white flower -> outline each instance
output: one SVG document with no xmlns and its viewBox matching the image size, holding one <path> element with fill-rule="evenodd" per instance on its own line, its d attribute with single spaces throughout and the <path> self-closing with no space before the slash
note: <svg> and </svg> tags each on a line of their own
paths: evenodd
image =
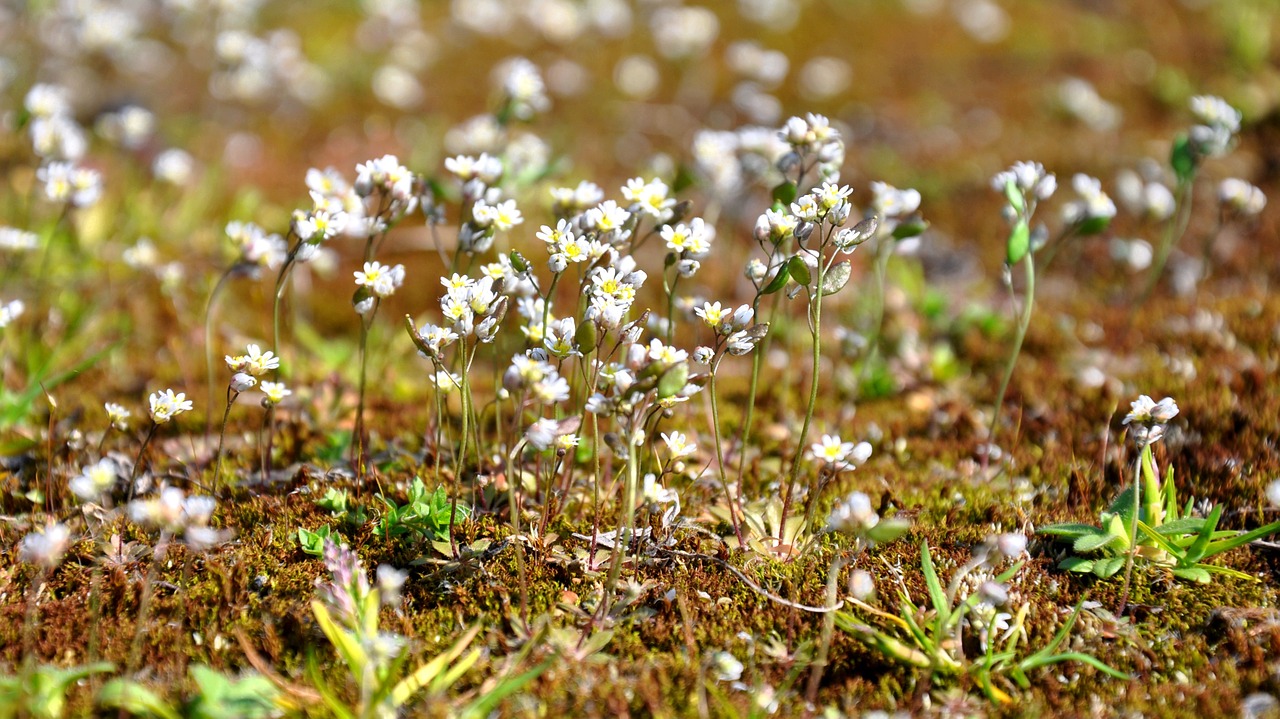
<svg viewBox="0 0 1280 719">
<path fill-rule="evenodd" d="M 584 217 L 584 223 L 589 227 L 603 233 L 619 230 L 630 220 L 630 214 L 626 209 L 621 207 L 614 200 L 608 200 L 587 211 Z"/>
<path fill-rule="evenodd" d="M 1146 424 L 1156 424 L 1161 425 L 1166 424 L 1179 413 L 1176 403 L 1172 398 L 1166 397 L 1158 403 L 1146 395 L 1140 395 L 1138 399 L 1131 403 L 1131 411 L 1127 414 L 1122 423 L 1126 425 L 1133 423 Z"/>
<path fill-rule="evenodd" d="M 108 417 L 109 424 L 121 432 L 127 430 L 127 420 L 131 416 L 131 412 L 126 408 L 119 404 L 109 402 L 104 404 Z"/>
<path fill-rule="evenodd" d="M 641 498 L 644 503 L 651 504 L 679 504 L 679 497 L 677 492 L 662 485 L 653 473 L 648 473 L 643 477 L 641 492 Z"/>
<path fill-rule="evenodd" d="M 1267 199 L 1264 193 L 1259 188 L 1244 180 L 1237 178 L 1223 179 L 1219 186 L 1219 201 L 1227 208 L 1242 215 L 1251 216 L 1257 215 L 1265 208 Z"/>
<path fill-rule="evenodd" d="M 687 438 L 684 434 L 678 431 L 674 431 L 669 435 L 663 432 L 659 435 L 671 453 L 671 459 L 676 460 L 680 459 L 693 455 L 697 450 L 696 445 Z"/>
<path fill-rule="evenodd" d="M 257 380 L 250 374 L 243 372 L 236 372 L 233 376 L 230 382 L 230 388 L 237 393 L 243 392 L 256 386 Z"/>
<path fill-rule="evenodd" d="M 720 329 L 726 318 L 730 316 L 729 310 L 722 308 L 719 302 L 711 303 L 707 302 L 700 308 L 694 310 L 695 314 L 709 327 L 716 330 Z"/>
<path fill-rule="evenodd" d="M 279 404 L 288 396 L 293 393 L 283 383 L 266 381 L 261 383 L 260 388 L 264 395 L 264 403 L 269 406 L 274 406 Z"/>
<path fill-rule="evenodd" d="M 525 436 L 529 444 L 540 450 L 545 450 L 552 446 L 558 436 L 560 423 L 555 420 L 547 418 L 540 418 L 530 425 L 526 432 Z"/>
<path fill-rule="evenodd" d="M 716 651 L 712 657 L 712 663 L 716 678 L 721 681 L 728 682 L 736 682 L 741 678 L 743 670 L 743 664 L 727 651 Z"/>
<path fill-rule="evenodd" d="M 263 352 L 258 344 L 247 344 L 247 355 L 231 356 L 224 356 L 224 360 L 233 372 L 243 372 L 259 378 L 268 372 L 280 368 L 280 359 L 270 350 Z"/>
<path fill-rule="evenodd" d="M 0 227 L 0 250 L 23 251 L 35 249 L 38 245 L 38 237 L 36 233 L 9 227 Z"/>
<path fill-rule="evenodd" d="M 430 376 L 431 381 L 438 391 L 446 393 L 450 393 L 461 387 L 461 377 L 454 373 L 443 370 L 439 370 Z"/>
<path fill-rule="evenodd" d="M 4 304 L 0 304 L 0 329 L 5 328 L 23 314 L 25 310 L 25 304 L 20 300 L 13 300 Z"/>
<path fill-rule="evenodd" d="M 1233 134 L 1239 132 L 1242 114 L 1219 96 L 1193 96 L 1190 101 L 1190 107 L 1191 111 L 1198 121 L 1211 127 L 1224 129 Z"/>
<path fill-rule="evenodd" d="M 1276 507 L 1280 507 L 1280 479 L 1270 481 L 1267 486 L 1265 492 L 1266 497 L 1270 505 Z"/>
<path fill-rule="evenodd" d="M 195 167 L 194 160 L 190 154 L 180 149 L 170 148 L 157 155 L 152 165 L 152 171 L 156 178 L 174 185 L 182 186 L 189 183 L 194 173 Z"/>
<path fill-rule="evenodd" d="M 824 434 L 819 442 L 812 444 L 810 448 L 810 454 L 814 459 L 831 466 L 840 466 L 847 463 L 855 466 L 865 462 L 872 452 L 871 444 L 864 442 L 856 444 L 850 442 L 843 442 L 838 435 Z"/>
<path fill-rule="evenodd" d="M 1063 220 L 1068 224 L 1082 223 L 1091 220 L 1108 220 L 1114 217 L 1116 213 L 1116 207 L 1114 203 L 1102 189 L 1100 180 L 1082 173 L 1078 173 L 1073 176 L 1072 187 L 1080 197 L 1079 201 L 1070 203 L 1063 208 Z"/>
<path fill-rule="evenodd" d="M 1028 194 L 1039 200 L 1047 200 L 1057 189 L 1056 179 L 1054 175 L 1046 172 L 1044 166 L 1037 162 L 1017 162 L 1007 170 L 1001 172 L 994 176 L 991 183 L 993 189 L 999 192 L 1004 192 L 1007 184 L 1012 181 L 1016 189 L 1020 190 L 1024 195 Z"/>
<path fill-rule="evenodd" d="M 115 462 L 106 457 L 91 465 L 82 466 L 80 474 L 70 480 L 68 484 L 70 491 L 83 501 L 98 499 L 115 485 L 119 475 L 118 467 Z"/>
<path fill-rule="evenodd" d="M 42 532 L 32 532 L 23 537 L 19 545 L 19 555 L 22 560 L 36 564 L 48 569 L 52 569 L 60 562 L 70 543 L 70 533 L 67 527 L 60 523 L 53 523 L 46 526 Z"/>
<path fill-rule="evenodd" d="M 354 271 L 355 285 L 368 287 L 371 292 L 380 298 L 390 297 L 404 281 L 405 273 L 403 265 L 386 266 L 376 261 L 364 263 L 363 271 Z"/>
<path fill-rule="evenodd" d="M 185 393 L 176 393 L 171 389 L 166 389 L 162 392 L 149 394 L 149 412 L 152 419 L 156 424 L 165 424 L 172 420 L 176 415 L 193 409 L 193 403 L 185 398 Z"/>
<path fill-rule="evenodd" d="M 869 496 L 861 492 L 853 492 L 833 508 L 828 520 L 828 530 L 850 534 L 859 535 L 876 526 L 879 522 L 879 515 L 873 510 Z"/>
<path fill-rule="evenodd" d="M 906 216 L 916 211 L 919 207 L 921 197 L 919 192 L 913 189 L 901 190 L 882 182 L 874 181 L 870 184 L 873 195 L 872 205 L 877 215 L 886 218 Z"/>
</svg>

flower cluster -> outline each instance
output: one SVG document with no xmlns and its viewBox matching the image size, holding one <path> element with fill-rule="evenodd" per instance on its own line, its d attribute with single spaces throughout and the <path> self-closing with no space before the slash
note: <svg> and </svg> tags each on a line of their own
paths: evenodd
<svg viewBox="0 0 1280 719">
<path fill-rule="evenodd" d="M 1160 167 L 1153 161 L 1140 165 L 1139 171 L 1128 169 L 1122 170 L 1116 177 L 1116 196 L 1129 212 L 1139 217 L 1159 222 L 1167 219 L 1172 216 L 1176 209 L 1176 200 L 1170 188 L 1160 180 Z"/>
<path fill-rule="evenodd" d="M 46 569 L 51 569 L 59 563 L 70 545 L 70 530 L 62 523 L 50 523 L 44 527 L 43 531 L 34 531 L 26 535 L 19 544 L 19 556 L 21 560 L 35 564 Z"/>
<path fill-rule="evenodd" d="M 129 519 L 140 526 L 157 529 L 168 535 L 182 535 L 189 545 L 199 548 L 207 547 L 223 539 L 224 534 L 208 526 L 217 505 L 215 498 L 199 495 L 187 496 L 181 489 L 174 487 L 162 487 L 157 495 L 151 498 L 134 500 L 128 506 Z"/>
<path fill-rule="evenodd" d="M 251 222 L 232 221 L 226 225 L 225 234 L 238 254 L 236 264 L 257 268 L 264 268 L 277 271 L 285 262 L 288 252 L 288 245 L 280 235 L 268 232 Z"/>
<path fill-rule="evenodd" d="M 1190 110 L 1199 123 L 1192 126 L 1189 133 L 1189 140 L 1194 151 L 1201 157 L 1212 157 L 1224 154 L 1229 150 L 1234 139 L 1240 129 L 1242 114 L 1221 98 L 1213 96 L 1195 96 L 1190 99 Z"/>
<path fill-rule="evenodd" d="M 1109 196 L 1103 191 L 1100 180 L 1082 173 L 1073 175 L 1072 186 L 1080 199 L 1063 206 L 1063 221 L 1068 225 L 1082 226 L 1091 223 L 1105 224 L 1116 215 L 1116 206 Z"/>
<path fill-rule="evenodd" d="M 1138 399 L 1131 403 L 1131 409 L 1124 419 L 1122 423 L 1130 427 L 1134 437 L 1139 445 L 1144 447 L 1154 444 L 1164 437 L 1165 426 L 1180 412 L 1176 402 L 1168 397 L 1156 402 L 1146 395 L 1140 395 Z"/>
<path fill-rule="evenodd" d="M 1221 205 L 1229 211 L 1242 216 L 1257 216 L 1265 208 L 1267 200 L 1266 195 L 1259 188 L 1244 180 L 1236 178 L 1228 178 L 1219 183 L 1218 198 Z"/>
<path fill-rule="evenodd" d="M 169 423 L 176 415 L 193 409 L 193 402 L 186 399 L 185 393 L 176 393 L 171 389 L 166 389 L 161 392 L 152 392 L 149 397 L 149 414 L 156 425 Z"/>
<path fill-rule="evenodd" d="M 832 509 L 828 519 L 827 526 L 828 531 L 838 532 L 854 536 L 863 536 L 880 522 L 879 514 L 872 508 L 870 497 L 863 492 L 853 492 L 844 499 L 838 502 Z"/>
<path fill-rule="evenodd" d="M 810 113 L 804 118 L 794 116 L 788 119 L 778 134 L 792 149 L 777 161 L 778 169 L 785 174 L 798 167 L 802 176 L 810 167 L 816 166 L 820 177 L 832 182 L 837 182 L 845 154 L 845 147 L 839 131 L 833 127 L 825 116 Z"/>
</svg>

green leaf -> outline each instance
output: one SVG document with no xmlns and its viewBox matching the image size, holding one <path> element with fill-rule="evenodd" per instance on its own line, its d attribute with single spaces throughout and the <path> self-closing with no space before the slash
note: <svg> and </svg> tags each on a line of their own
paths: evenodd
<svg viewBox="0 0 1280 719">
<path fill-rule="evenodd" d="M 1212 556 L 1238 547 L 1274 533 L 1280 530 L 1280 521 L 1278 521 L 1250 531 L 1242 533 L 1224 541 L 1212 542 L 1205 550 L 1204 557 Z"/>
<path fill-rule="evenodd" d="M 935 569 L 930 553 L 927 542 L 922 542 L 921 566 L 932 605 L 937 613 L 940 624 L 944 626 L 949 618 L 951 609 L 947 598 Z"/>
<path fill-rule="evenodd" d="M 1195 540 L 1187 549 L 1184 556 L 1186 561 L 1194 563 L 1199 561 L 1206 556 L 1207 550 L 1212 539 L 1212 535 L 1222 515 L 1223 509 L 1221 505 L 1214 507 L 1201 529 Z"/>
<path fill-rule="evenodd" d="M 907 532 L 911 525 L 909 521 L 904 519 L 882 519 L 876 525 L 866 532 L 866 538 L 876 543 L 881 544 L 891 542 Z"/>
<path fill-rule="evenodd" d="M 1095 561 L 1093 568 L 1093 573 L 1100 578 L 1104 579 L 1113 576 L 1126 566 L 1127 555 L 1123 556 L 1117 556 L 1100 559 Z"/>
<path fill-rule="evenodd" d="M 1012 208 L 1018 213 L 1022 213 L 1025 209 L 1025 199 L 1020 189 L 1018 188 L 1014 179 L 1010 177 L 1006 182 L 1003 189 L 1006 198 Z"/>
<path fill-rule="evenodd" d="M 892 235 L 895 240 L 901 240 L 919 236 L 929 227 L 929 223 L 920 220 L 901 222 L 893 231 Z"/>
<path fill-rule="evenodd" d="M 1178 578 L 1203 584 L 1208 584 L 1211 580 L 1211 574 L 1205 569 L 1197 565 L 1192 567 L 1180 567 L 1172 569 L 1172 573 Z"/>
<path fill-rule="evenodd" d="M 122 710 L 138 716 L 155 717 L 162 719 L 181 719 L 179 712 L 153 692 L 136 682 L 118 677 L 106 683 L 98 692 L 97 703 L 102 706 Z"/>
<path fill-rule="evenodd" d="M 1094 560 L 1076 556 L 1069 556 L 1061 561 L 1058 565 L 1059 568 L 1069 571 L 1083 573 L 1093 572 Z"/>
<path fill-rule="evenodd" d="M 1107 509 L 1107 513 L 1121 515 L 1127 521 L 1132 515 L 1135 503 L 1134 496 L 1135 489 L 1131 484 L 1119 494 L 1112 502 Z"/>
<path fill-rule="evenodd" d="M 1077 553 L 1084 554 L 1098 551 L 1105 548 L 1118 541 L 1118 538 L 1110 533 L 1095 529 L 1096 533 L 1084 535 L 1077 538 L 1073 543 L 1073 551 Z"/>
<path fill-rule="evenodd" d="M 851 263 L 847 260 L 836 264 L 830 268 L 824 276 L 823 280 L 822 295 L 827 296 L 835 294 L 845 287 L 850 278 L 851 272 Z"/>
<path fill-rule="evenodd" d="M 657 396 L 658 400 L 666 399 L 676 396 L 687 385 L 689 376 L 689 368 L 687 363 L 682 361 L 676 364 L 663 373 L 657 384 Z"/>
<path fill-rule="evenodd" d="M 795 279 L 798 284 L 806 287 L 811 283 L 812 279 L 810 268 L 802 256 L 798 254 L 792 256 L 787 263 L 791 277 Z"/>
<path fill-rule="evenodd" d="M 1019 219 L 1011 231 L 1007 243 L 1006 263 L 1011 266 L 1016 264 L 1026 256 L 1030 247 L 1030 228 L 1025 220 Z"/>
<path fill-rule="evenodd" d="M 776 293 L 785 287 L 790 277 L 790 267 L 789 262 L 783 262 L 775 275 L 772 279 L 760 292 L 761 295 L 766 295 Z"/>
<path fill-rule="evenodd" d="M 1179 135 L 1174 141 L 1171 149 L 1170 164 L 1180 184 L 1188 183 L 1196 172 L 1197 159 L 1187 135 Z"/>
<path fill-rule="evenodd" d="M 1038 529 L 1036 533 L 1073 539 L 1088 534 L 1094 534 L 1102 530 L 1093 525 L 1078 523 L 1063 523 L 1045 526 Z"/>
<path fill-rule="evenodd" d="M 772 199 L 776 202 L 785 205 L 789 205 L 794 202 L 798 194 L 798 189 L 795 183 L 787 181 L 774 187 L 772 191 Z"/>
<path fill-rule="evenodd" d="M 1206 520 L 1198 517 L 1186 517 L 1166 522 L 1153 530 L 1163 536 L 1171 536 L 1197 534 L 1201 531 Z"/>
<path fill-rule="evenodd" d="M 310 531 L 304 528 L 299 528 L 297 532 L 299 543 L 304 553 L 313 556 L 323 556 L 324 543 L 331 537 L 331 529 L 329 525 L 322 525 L 315 531 Z"/>
<path fill-rule="evenodd" d="M 1075 231 L 1078 235 L 1087 236 L 1099 234 L 1107 229 L 1112 218 L 1106 217 L 1091 217 L 1083 220 L 1076 226 Z"/>
</svg>

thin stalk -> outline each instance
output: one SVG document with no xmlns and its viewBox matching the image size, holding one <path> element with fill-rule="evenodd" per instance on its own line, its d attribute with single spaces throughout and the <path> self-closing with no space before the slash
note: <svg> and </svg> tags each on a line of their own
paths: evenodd
<svg viewBox="0 0 1280 719">
<path fill-rule="evenodd" d="M 281 355 L 280 340 L 280 309 L 284 292 L 286 288 L 288 279 L 296 262 L 297 254 L 304 242 L 299 241 L 288 254 L 275 283 L 273 306 L 273 351 L 277 356 Z M 281 370 L 277 369 L 275 374 L 279 375 Z"/>
<path fill-rule="evenodd" d="M 264 414 L 259 443 L 261 450 L 261 471 L 262 479 L 265 484 L 269 478 L 269 472 L 274 433 L 273 429 L 274 405 L 268 405 Z"/>
<path fill-rule="evenodd" d="M 136 489 L 136 480 L 144 459 L 147 448 L 157 432 L 159 425 L 153 421 L 140 447 L 138 455 L 131 472 L 129 483 L 129 489 L 126 502 L 132 501 L 134 497 Z"/>
<path fill-rule="evenodd" d="M 757 400 L 759 379 L 764 359 L 772 336 L 767 334 L 756 347 L 753 356 L 752 368 L 747 405 L 741 434 L 742 446 L 739 452 L 738 470 L 738 505 L 740 510 L 744 505 L 743 496 L 743 486 L 745 478 L 746 444 L 749 439 L 753 424 L 755 407 Z M 775 294 L 769 321 L 770 326 L 774 326 L 774 322 L 777 312 L 779 294 Z M 753 304 L 753 314 L 758 315 L 760 295 Z"/>
<path fill-rule="evenodd" d="M 234 402 L 240 393 L 229 386 L 227 392 L 227 400 L 221 424 L 217 449 L 214 459 L 215 472 L 214 487 L 215 493 L 220 487 L 220 481 L 222 473 L 221 457 L 223 452 L 224 444 L 225 432 L 230 412 Z"/>
<path fill-rule="evenodd" d="M 1142 454 L 1135 463 L 1133 486 L 1134 499 L 1129 550 L 1126 560 L 1125 580 L 1120 600 L 1116 612 L 1117 617 L 1122 616 L 1127 605 L 1131 584 L 1134 561 L 1138 549 L 1137 540 L 1141 490 L 1140 481 L 1143 456 L 1150 451 L 1149 446 L 1143 448 Z"/>
<path fill-rule="evenodd" d="M 621 526 L 615 537 L 612 561 L 600 607 L 600 617 L 606 616 L 617 583 L 626 549 L 634 538 L 634 519 L 638 477 L 638 460 L 636 456 L 639 450 L 628 438 L 627 474 L 624 492 L 624 502 L 621 508 L 622 518 Z"/>
<path fill-rule="evenodd" d="M 873 296 L 875 308 L 871 330 L 868 336 L 867 354 L 863 361 L 857 384 L 854 388 L 854 398 L 859 397 L 873 365 L 878 358 L 885 310 L 885 289 L 888 264 L 893 255 L 892 246 L 893 236 L 886 233 L 878 244 L 874 262 L 874 277 L 875 285 Z"/>
<path fill-rule="evenodd" d="M 990 444 L 994 445 L 998 423 L 1005 396 L 1029 326 L 1034 306 L 1035 284 L 1035 275 L 1034 256 L 1028 252 L 1024 260 L 1026 284 L 1023 310 L 1016 333 L 1014 345 L 1004 372 L 993 413 L 989 431 L 988 440 Z M 989 448 L 984 455 L 984 465 L 991 452 Z"/>
<path fill-rule="evenodd" d="M 458 555 L 456 540 L 453 529 L 456 521 L 458 499 L 463 468 L 469 441 L 469 432 L 472 398 L 469 377 L 475 349 L 468 356 L 465 336 L 461 343 L 462 356 L 467 360 L 462 372 L 460 392 L 462 396 L 462 441 L 461 450 L 456 461 L 454 476 L 454 489 L 452 497 L 448 531 L 454 556 Z M 474 514 L 475 507 L 474 496 L 472 510 Z"/>
<path fill-rule="evenodd" d="M 785 539 L 786 520 L 793 497 L 795 483 L 798 479 L 805 445 L 816 407 L 819 389 L 821 345 L 821 325 L 822 289 L 825 277 L 826 266 L 819 253 L 816 282 L 810 296 L 810 306 L 812 345 L 812 362 L 809 398 L 804 421 L 797 439 L 783 504 L 778 536 L 780 542 Z M 814 504 L 817 498 L 815 491 L 807 499 L 806 519 L 814 510 Z"/>
<path fill-rule="evenodd" d="M 517 488 L 518 482 L 516 462 L 527 441 L 522 438 L 516 445 L 508 458 L 507 471 L 507 483 L 508 499 L 512 529 L 512 540 L 516 547 L 517 563 L 521 594 L 520 599 L 521 618 L 527 625 L 528 621 L 528 592 L 523 547 L 520 537 L 519 521 L 520 507 L 518 501 Z"/>
<path fill-rule="evenodd" d="M 817 695 L 820 685 L 821 678 L 828 662 L 830 646 L 833 638 L 835 625 L 835 613 L 829 611 L 824 614 L 822 631 L 817 654 L 810 675 L 806 695 L 807 701 L 811 704 L 816 703 Z M 834 560 L 829 572 L 826 590 L 826 606 L 831 607 L 836 606 L 839 574 L 847 562 L 843 557 L 837 556 Z"/>
<path fill-rule="evenodd" d="M 1174 220 L 1167 225 L 1150 272 L 1148 282 L 1138 302 L 1143 303 L 1150 297 L 1164 272 L 1165 267 L 1173 249 L 1185 234 L 1190 218 L 1194 184 L 1194 173 L 1179 184 L 1177 190 L 1177 210 Z"/>
<path fill-rule="evenodd" d="M 149 617 L 161 555 L 158 550 L 170 541 L 170 536 L 168 532 L 162 532 L 155 549 L 153 549 L 153 556 L 144 582 L 134 636 L 131 643 L 125 675 L 132 674 L 137 667 L 141 656 L 142 643 Z"/>
<path fill-rule="evenodd" d="M 361 321 L 359 341 L 359 357 L 358 404 L 354 432 L 355 464 L 358 481 L 364 478 L 367 460 L 366 455 L 364 420 L 364 413 L 366 393 L 367 361 L 367 347 L 369 331 L 373 313 L 376 313 L 378 300 L 375 300 L 373 310 L 369 318 L 361 317 Z"/>
<path fill-rule="evenodd" d="M 45 581 L 48 571 L 45 567 L 41 565 L 28 590 L 27 604 L 24 618 L 22 638 L 23 646 L 23 662 L 27 670 L 33 669 L 37 661 L 34 654 L 35 638 L 35 630 L 37 625 L 38 613 L 37 605 L 39 592 Z"/>
<path fill-rule="evenodd" d="M 675 304 L 676 300 L 676 289 L 679 283 L 681 277 L 678 271 L 677 271 L 668 291 L 668 310 L 667 337 L 666 342 L 669 346 L 674 343 L 676 324 Z"/>
<path fill-rule="evenodd" d="M 720 430 L 720 421 L 717 390 L 717 369 L 724 355 L 721 355 L 711 367 L 709 382 L 709 389 L 712 417 L 712 425 L 717 461 L 717 469 L 721 479 L 729 509 L 731 523 L 740 547 L 745 549 L 745 544 L 740 524 L 735 511 L 733 496 L 728 484 L 724 461 Z"/>
<path fill-rule="evenodd" d="M 208 407 L 214 406 L 216 394 L 216 384 L 214 367 L 213 330 L 215 304 L 227 282 L 239 266 L 239 262 L 222 273 L 214 286 L 206 303 L 204 336 L 205 342 L 206 375 L 208 391 Z M 211 416 L 206 412 L 206 437 L 211 431 Z"/>
<path fill-rule="evenodd" d="M 541 322 L 541 336 L 544 342 L 546 341 L 549 319 L 549 312 L 555 289 L 558 283 L 562 273 L 554 273 L 546 295 L 544 299 L 544 303 Z"/>
</svg>

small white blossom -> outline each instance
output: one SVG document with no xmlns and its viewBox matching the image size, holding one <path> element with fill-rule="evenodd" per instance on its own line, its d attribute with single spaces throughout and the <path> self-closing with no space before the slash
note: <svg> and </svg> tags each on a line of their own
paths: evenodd
<svg viewBox="0 0 1280 719">
<path fill-rule="evenodd" d="M 156 424 L 164 424 L 170 421 L 177 415 L 193 409 L 193 403 L 185 398 L 185 393 L 176 393 L 171 389 L 166 389 L 161 392 L 149 394 L 149 412 L 152 419 Z"/>
</svg>

